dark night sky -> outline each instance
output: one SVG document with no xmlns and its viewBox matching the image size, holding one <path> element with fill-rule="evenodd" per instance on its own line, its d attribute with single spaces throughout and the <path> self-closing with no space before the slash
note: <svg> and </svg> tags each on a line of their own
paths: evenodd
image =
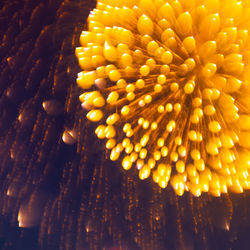
<svg viewBox="0 0 250 250">
<path fill-rule="evenodd" d="M 250 199 L 247 193 L 236 195 L 224 195 L 218 199 L 205 194 L 197 198 L 188 193 L 178 198 L 170 187 L 163 191 L 155 186 L 151 180 L 140 182 L 135 169 L 125 173 L 118 164 L 109 161 L 102 142 L 94 137 L 94 129 L 86 119 L 78 101 L 79 90 L 75 83 L 75 77 L 79 70 L 74 54 L 74 49 L 78 44 L 78 38 L 90 9 L 94 7 L 95 2 L 72 0 L 67 1 L 53 0 L 38 1 L 34 0 L 0 1 L 0 173 L 0 248 L 6 250 L 39 250 L 132 249 L 249 249 L 250 215 Z M 77 135 L 77 141 L 73 144 L 65 144 L 62 140 L 63 131 L 73 130 Z"/>
</svg>

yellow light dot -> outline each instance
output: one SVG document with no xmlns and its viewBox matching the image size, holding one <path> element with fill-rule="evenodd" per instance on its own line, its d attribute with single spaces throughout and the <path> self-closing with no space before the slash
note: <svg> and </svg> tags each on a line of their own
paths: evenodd
<svg viewBox="0 0 250 250">
<path fill-rule="evenodd" d="M 124 140 L 123 138 L 122 145 L 124 148 L 130 145 L 130 139 L 129 138 L 125 138 Z"/>
<path fill-rule="evenodd" d="M 117 60 L 118 54 L 117 56 L 117 51 L 115 47 L 107 44 L 106 43 L 103 51 L 104 56 L 106 59 L 107 60 L 111 62 L 113 62 Z"/>
<path fill-rule="evenodd" d="M 118 70 L 111 70 L 109 73 L 109 77 L 111 81 L 118 81 L 120 79 L 121 75 Z"/>
<path fill-rule="evenodd" d="M 186 148 L 184 146 L 180 146 L 179 148 L 178 146 L 178 152 L 181 157 L 185 157 L 186 155 Z"/>
<path fill-rule="evenodd" d="M 146 65 L 150 67 L 150 69 L 154 69 L 154 68 L 156 64 L 155 60 L 153 58 L 149 58 L 146 62 Z"/>
<path fill-rule="evenodd" d="M 153 122 L 151 125 L 151 129 L 154 130 L 156 130 L 158 126 L 156 122 Z"/>
<path fill-rule="evenodd" d="M 176 162 L 177 162 L 178 158 L 178 154 L 176 152 L 172 152 L 170 155 L 170 157 L 171 161 Z"/>
<path fill-rule="evenodd" d="M 144 117 L 143 119 L 142 117 L 138 119 L 138 125 L 143 125 L 144 119 Z"/>
<path fill-rule="evenodd" d="M 145 103 L 149 104 L 149 102 L 150 104 L 152 100 L 152 96 L 150 95 L 146 95 L 144 99 Z"/>
<path fill-rule="evenodd" d="M 167 75 L 170 71 L 170 67 L 167 65 L 162 65 L 160 69 L 161 74 Z"/>
<path fill-rule="evenodd" d="M 140 141 L 141 146 L 144 147 L 147 145 L 149 138 L 149 134 L 148 136 L 147 134 L 143 136 Z"/>
<path fill-rule="evenodd" d="M 134 148 L 135 152 L 138 152 L 136 153 L 140 152 L 141 148 L 141 147 L 140 143 L 136 143 Z"/>
<path fill-rule="evenodd" d="M 160 176 L 165 176 L 165 175 L 169 176 L 171 173 L 171 167 L 172 166 L 168 165 L 162 163 L 160 164 L 159 164 L 157 168 L 157 172 L 158 172 Z"/>
<path fill-rule="evenodd" d="M 130 156 L 125 156 L 122 162 L 122 165 L 125 170 L 129 170 L 132 166 L 132 162 L 130 158 Z"/>
<path fill-rule="evenodd" d="M 184 91 L 186 94 L 190 94 L 193 93 L 194 89 L 194 88 L 193 84 L 189 83 L 186 83 L 184 87 Z"/>
<path fill-rule="evenodd" d="M 139 177 L 142 181 L 143 180 L 149 177 L 149 176 L 151 172 L 151 170 L 149 166 L 148 165 L 144 165 L 140 170 L 139 173 Z"/>
<path fill-rule="evenodd" d="M 128 96 L 126 96 L 129 101 L 131 101 L 135 99 L 135 94 L 132 92 L 131 92 L 126 95 Z"/>
<path fill-rule="evenodd" d="M 161 36 L 161 38 L 162 42 L 166 42 L 169 38 L 176 36 L 175 35 L 174 31 L 170 28 L 165 29 L 162 33 Z"/>
<path fill-rule="evenodd" d="M 126 105 L 122 107 L 124 108 L 121 109 L 121 114 L 124 116 L 128 115 L 130 111 L 130 110 L 129 106 Z"/>
<path fill-rule="evenodd" d="M 165 146 L 164 145 L 161 149 L 161 153 L 162 157 L 166 157 L 168 154 L 168 148 Z"/>
<path fill-rule="evenodd" d="M 84 57 L 80 57 L 79 59 L 79 63 L 80 67 L 84 70 L 90 70 L 92 67 L 91 57 L 87 57 L 88 56 Z"/>
<path fill-rule="evenodd" d="M 148 161 L 148 165 L 151 169 L 154 168 L 156 163 L 154 159 L 152 158 L 151 157 Z"/>
<path fill-rule="evenodd" d="M 122 152 L 124 148 L 123 149 L 122 143 L 121 143 L 117 144 L 117 146 L 115 148 L 116 152 L 121 153 Z"/>
<path fill-rule="evenodd" d="M 198 97 L 194 98 L 192 100 L 192 105 L 193 107 L 197 107 L 201 106 L 202 102 L 202 99 Z"/>
<path fill-rule="evenodd" d="M 153 178 L 154 182 L 158 183 L 160 178 L 160 176 L 158 172 L 159 171 L 154 171 L 153 174 Z"/>
<path fill-rule="evenodd" d="M 151 35 L 152 34 L 154 29 L 154 25 L 152 21 L 148 16 L 144 15 L 142 15 L 138 20 L 137 24 L 137 28 L 140 34 L 144 35 L 145 34 Z"/>
<path fill-rule="evenodd" d="M 203 159 L 197 159 L 199 160 L 194 160 L 194 164 L 197 169 L 197 170 L 202 171 L 204 171 L 205 167 L 205 164 Z"/>
<path fill-rule="evenodd" d="M 191 141 L 196 141 L 197 139 L 197 135 L 196 131 L 192 130 L 191 129 L 188 133 L 188 136 Z"/>
<path fill-rule="evenodd" d="M 150 41 L 147 45 L 147 51 L 149 55 L 154 55 L 155 51 L 159 48 L 159 46 L 156 41 Z"/>
<path fill-rule="evenodd" d="M 77 78 L 77 82 L 78 86 L 84 89 L 87 89 L 91 87 L 94 83 L 97 78 L 97 76 L 95 72 L 93 71 L 85 73 L 83 73 L 82 76 Z"/>
<path fill-rule="evenodd" d="M 132 152 L 130 156 L 131 162 L 135 162 L 138 158 L 138 154 L 134 152 Z"/>
<path fill-rule="evenodd" d="M 116 91 L 114 91 L 112 92 L 108 95 L 107 100 L 106 98 L 107 103 L 112 104 L 116 103 L 117 99 L 118 101 L 119 95 Z"/>
<path fill-rule="evenodd" d="M 133 61 L 133 57 L 129 54 L 127 53 L 123 53 L 125 54 L 122 54 L 121 58 L 121 62 L 124 68 L 125 67 L 131 65 Z"/>
<path fill-rule="evenodd" d="M 100 110 L 92 110 L 88 112 L 86 116 L 90 121 L 95 122 L 96 122 L 102 119 L 103 115 L 103 112 Z"/>
<path fill-rule="evenodd" d="M 97 67 L 96 72 L 96 73 L 99 78 L 103 78 L 106 77 L 106 70 L 105 66 L 99 66 L 101 67 Z"/>
<path fill-rule="evenodd" d="M 132 129 L 128 131 L 127 130 L 126 135 L 128 137 L 132 137 L 134 133 L 134 131 Z"/>
<path fill-rule="evenodd" d="M 169 178 L 164 177 L 160 177 L 158 181 L 158 185 L 162 188 L 166 188 L 168 184 Z"/>
<path fill-rule="evenodd" d="M 105 104 L 105 99 L 101 96 L 96 97 L 93 101 L 93 105 L 96 107 L 103 107 Z"/>
<path fill-rule="evenodd" d="M 185 60 L 185 64 L 187 65 L 188 69 L 188 71 L 191 71 L 195 68 L 196 64 L 195 60 L 193 58 L 189 58 Z"/>
<path fill-rule="evenodd" d="M 123 127 L 123 131 L 124 133 L 128 132 L 131 128 L 131 124 L 130 123 L 126 123 Z"/>
<path fill-rule="evenodd" d="M 208 142 L 206 145 L 206 150 L 209 154 L 213 155 L 217 155 L 219 152 L 216 144 L 211 142 Z"/>
<path fill-rule="evenodd" d="M 173 58 L 173 56 L 171 52 L 170 51 L 166 51 L 162 54 L 161 59 L 164 64 L 170 64 L 172 62 Z"/>
<path fill-rule="evenodd" d="M 212 94 L 211 99 L 214 100 L 218 99 L 220 96 L 220 91 L 218 89 L 214 88 L 212 90 Z"/>
<path fill-rule="evenodd" d="M 157 93 L 161 92 L 162 90 L 162 85 L 160 84 L 156 84 L 154 87 L 154 91 Z"/>
<path fill-rule="evenodd" d="M 234 145 L 234 143 L 232 139 L 229 135 L 225 134 L 222 134 L 220 137 L 222 145 L 224 148 L 232 148 Z"/>
<path fill-rule="evenodd" d="M 138 79 L 136 82 L 136 86 L 141 89 L 142 88 L 145 86 L 145 83 L 143 79 Z"/>
<path fill-rule="evenodd" d="M 166 81 L 166 76 L 162 74 L 157 77 L 157 82 L 160 84 L 164 84 Z"/>
<path fill-rule="evenodd" d="M 194 115 L 196 115 L 200 118 L 203 117 L 203 110 L 200 108 L 195 108 L 194 111 Z"/>
<path fill-rule="evenodd" d="M 125 54 L 128 54 L 129 50 L 129 47 L 126 45 L 128 44 L 120 43 L 117 45 L 117 51 L 121 56 Z"/>
<path fill-rule="evenodd" d="M 140 71 L 139 69 L 141 75 L 143 76 L 147 76 L 149 74 L 150 70 L 149 66 L 145 65 L 144 65 L 140 67 Z"/>
<path fill-rule="evenodd" d="M 193 36 L 188 36 L 190 37 L 186 37 L 183 41 L 183 45 L 185 49 L 186 49 L 188 53 L 190 53 L 194 52 L 195 48 L 196 48 L 196 44 L 195 40 Z"/>
<path fill-rule="evenodd" d="M 216 111 L 213 105 L 206 105 L 204 109 L 204 113 L 209 116 L 214 115 Z"/>
<path fill-rule="evenodd" d="M 181 104 L 179 103 L 175 103 L 174 106 L 174 110 L 177 114 L 178 113 L 181 111 Z"/>
<path fill-rule="evenodd" d="M 185 169 L 185 164 L 182 160 L 178 160 L 176 163 L 176 169 L 178 173 L 184 173 Z"/>
<path fill-rule="evenodd" d="M 106 143 L 106 148 L 108 149 L 112 149 L 116 144 L 116 140 L 114 139 L 109 139 Z"/>
<path fill-rule="evenodd" d="M 210 121 L 212 122 L 209 122 L 208 126 L 210 131 L 214 133 L 216 133 L 220 131 L 221 130 L 221 126 L 220 126 L 219 122 L 215 121 Z"/>
<path fill-rule="evenodd" d="M 213 91 L 211 89 L 207 88 L 205 88 L 202 92 L 202 97 L 205 99 L 210 100 L 213 94 Z"/>
<path fill-rule="evenodd" d="M 172 120 L 167 124 L 166 129 L 168 132 L 172 132 L 174 130 L 175 126 L 175 122 Z"/>
<path fill-rule="evenodd" d="M 118 159 L 120 155 L 120 153 L 116 151 L 116 148 L 113 148 L 111 151 L 110 155 L 110 159 L 113 161 L 119 160 Z"/>
<path fill-rule="evenodd" d="M 147 155 L 147 149 L 143 148 L 142 148 L 139 154 L 139 155 L 141 159 L 145 159 Z"/>
<path fill-rule="evenodd" d="M 133 151 L 133 144 L 129 144 L 125 149 L 125 151 L 128 155 L 129 154 Z"/>
<path fill-rule="evenodd" d="M 158 151 L 155 151 L 153 155 L 154 155 L 154 158 L 157 162 L 158 161 L 161 159 L 161 152 L 157 150 Z"/>
<path fill-rule="evenodd" d="M 105 130 L 106 138 L 109 138 L 107 139 L 113 138 L 116 134 L 115 128 L 111 125 L 108 125 Z"/>
<path fill-rule="evenodd" d="M 191 123 L 195 124 L 199 123 L 200 120 L 198 115 L 194 114 L 192 115 L 191 115 L 190 119 Z"/>
<path fill-rule="evenodd" d="M 144 129 L 148 129 L 149 125 L 150 125 L 149 121 L 145 120 L 143 123 L 143 125 L 142 125 Z"/>
<path fill-rule="evenodd" d="M 159 138 L 157 141 L 158 148 L 159 147 L 163 147 L 164 145 L 165 140 L 163 138 Z"/>
<path fill-rule="evenodd" d="M 200 157 L 200 151 L 196 149 L 192 149 L 190 154 L 191 154 L 192 159 L 195 160 L 200 160 L 201 155 Z"/>
<path fill-rule="evenodd" d="M 167 103 L 166 106 L 166 110 L 167 112 L 171 112 L 173 109 L 173 105 L 171 103 Z"/>
<path fill-rule="evenodd" d="M 163 113 L 164 111 L 165 110 L 163 105 L 159 105 L 157 109 L 157 110 L 159 113 Z"/>
<path fill-rule="evenodd" d="M 179 136 L 178 135 L 175 139 L 175 144 L 177 145 L 181 145 L 182 141 L 181 137 Z"/>
<path fill-rule="evenodd" d="M 187 172 L 188 176 L 193 177 L 197 175 L 196 167 L 192 164 L 188 164 L 186 168 L 187 168 Z"/>
<path fill-rule="evenodd" d="M 106 133 L 105 132 L 106 126 L 102 125 L 100 125 L 96 128 L 95 133 L 99 139 L 104 139 L 106 137 Z"/>
<path fill-rule="evenodd" d="M 121 79 L 117 81 L 116 84 L 119 88 L 123 88 L 127 85 L 126 80 L 122 79 Z"/>
<path fill-rule="evenodd" d="M 134 92 L 135 88 L 135 85 L 133 84 L 128 84 L 126 87 L 126 91 L 129 92 Z"/>
<path fill-rule="evenodd" d="M 170 89 L 172 92 L 176 92 L 179 88 L 179 84 L 175 82 L 173 83 L 171 83 L 170 88 Z"/>
</svg>

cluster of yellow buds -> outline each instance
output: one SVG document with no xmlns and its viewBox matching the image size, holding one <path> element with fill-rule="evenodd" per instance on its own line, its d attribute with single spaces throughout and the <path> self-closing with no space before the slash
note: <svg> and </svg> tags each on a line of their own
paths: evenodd
<svg viewBox="0 0 250 250">
<path fill-rule="evenodd" d="M 98 138 L 106 140 L 106 148 L 110 150 L 110 160 L 115 161 L 121 158 L 122 167 L 126 170 L 136 166 L 141 180 L 151 177 L 162 188 L 166 188 L 169 182 L 178 195 L 183 195 L 185 189 L 198 197 L 203 192 L 208 192 L 217 197 L 229 191 L 240 192 L 250 188 L 249 168 L 250 168 L 250 40 L 249 32 L 250 24 L 250 1 L 244 0 L 99 0 L 96 7 L 88 16 L 88 31 L 82 31 L 80 38 L 81 47 L 75 48 L 76 56 L 83 71 L 78 74 L 77 81 L 78 86 L 88 91 L 79 96 L 84 109 L 88 110 L 87 119 L 99 123 L 95 131 Z"/>
</svg>

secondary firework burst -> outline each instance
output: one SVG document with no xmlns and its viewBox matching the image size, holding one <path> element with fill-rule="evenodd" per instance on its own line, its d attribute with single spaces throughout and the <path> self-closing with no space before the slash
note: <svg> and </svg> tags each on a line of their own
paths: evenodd
<svg viewBox="0 0 250 250">
<path fill-rule="evenodd" d="M 182 195 L 186 189 L 198 197 L 203 192 L 209 192 L 216 197 L 229 191 L 242 192 L 250 187 L 249 169 L 250 163 L 250 43 L 249 35 L 250 21 L 250 1 L 226 0 L 125 0 L 101 0 L 88 17 L 88 31 L 83 31 L 80 37 L 81 47 L 76 48 L 76 55 L 83 71 L 78 74 L 77 85 L 86 91 L 80 97 L 81 105 L 88 111 L 87 119 L 99 123 L 95 131 L 98 138 L 106 140 L 106 148 L 110 150 L 110 160 L 115 161 L 121 158 L 122 166 L 126 171 L 135 166 L 138 170 L 140 179 L 147 179 L 152 173 L 152 179 L 162 188 L 166 188 L 169 182 L 177 194 Z"/>
</svg>

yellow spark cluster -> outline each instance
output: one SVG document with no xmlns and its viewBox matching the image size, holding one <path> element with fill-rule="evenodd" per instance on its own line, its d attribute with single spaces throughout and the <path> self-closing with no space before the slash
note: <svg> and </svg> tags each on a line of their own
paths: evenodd
<svg viewBox="0 0 250 250">
<path fill-rule="evenodd" d="M 115 162 L 120 157 L 124 170 L 137 167 L 140 180 L 146 179 L 151 175 L 154 181 L 162 188 L 166 188 L 169 182 L 178 195 L 183 195 L 185 189 L 198 197 L 203 192 L 208 192 L 215 196 L 228 192 L 242 192 L 250 187 L 249 169 L 250 165 L 250 40 L 249 32 L 250 24 L 250 1 L 244 0 L 100 0 L 88 18 L 88 31 L 83 31 L 80 37 L 81 47 L 76 48 L 76 56 L 83 71 L 78 74 L 77 83 L 84 90 L 91 89 L 80 96 L 81 105 L 88 111 L 87 118 L 99 124 L 95 131 L 98 138 L 106 140 L 106 148 L 110 150 L 110 159 Z"/>
</svg>

